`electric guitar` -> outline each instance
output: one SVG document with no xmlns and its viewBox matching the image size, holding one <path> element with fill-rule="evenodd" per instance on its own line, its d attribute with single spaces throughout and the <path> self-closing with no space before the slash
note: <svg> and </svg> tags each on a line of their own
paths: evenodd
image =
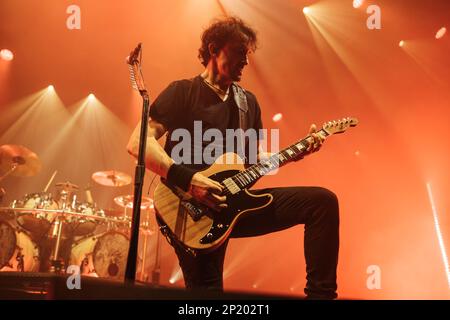
<svg viewBox="0 0 450 320">
<path fill-rule="evenodd" d="M 216 211 L 199 202 L 189 194 L 174 186 L 169 185 L 162 180 L 157 186 L 154 193 L 154 206 L 159 219 L 167 226 L 169 234 L 173 237 L 188 250 L 195 252 L 207 252 L 215 249 L 227 239 L 239 218 L 248 214 L 258 214 L 258 210 L 268 206 L 274 198 L 271 194 L 253 194 L 249 189 L 258 179 L 270 172 L 290 162 L 298 160 L 309 153 L 308 148 L 313 139 L 310 135 L 286 148 L 257 163 L 246 168 L 241 158 L 236 153 L 226 153 L 216 159 L 214 163 L 205 170 L 199 172 L 203 175 L 221 183 L 224 189 L 222 195 L 226 195 L 227 208 Z M 344 132 L 350 127 L 358 125 L 358 120 L 354 118 L 346 118 L 341 120 L 325 123 L 317 133 L 325 137 Z"/>
</svg>

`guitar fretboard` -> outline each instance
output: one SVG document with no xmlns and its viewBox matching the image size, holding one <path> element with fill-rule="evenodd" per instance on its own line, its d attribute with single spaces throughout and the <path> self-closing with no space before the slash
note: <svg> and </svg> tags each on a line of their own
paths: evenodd
<svg viewBox="0 0 450 320">
<path fill-rule="evenodd" d="M 230 193 L 234 193 L 247 187 L 254 183 L 263 176 L 276 169 L 281 167 L 290 162 L 298 159 L 304 155 L 310 144 L 309 140 L 313 137 L 307 136 L 277 153 L 274 154 L 266 159 L 264 159 L 233 176 L 223 181 L 223 183 Z M 326 137 L 329 135 L 323 128 L 318 133 Z"/>
</svg>

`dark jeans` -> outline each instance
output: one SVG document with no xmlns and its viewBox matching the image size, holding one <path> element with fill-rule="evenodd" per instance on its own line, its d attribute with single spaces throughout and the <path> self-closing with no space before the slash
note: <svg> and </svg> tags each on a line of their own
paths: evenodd
<svg viewBox="0 0 450 320">
<path fill-rule="evenodd" d="M 337 198 L 334 193 L 326 189 L 318 187 L 285 187 L 256 190 L 251 190 L 255 193 L 271 193 L 274 198 L 271 204 L 257 213 L 241 219 L 236 225 L 230 238 L 248 237 L 261 235 L 285 229 L 300 224 L 305 224 L 304 239 L 304 251 L 306 263 L 307 279 L 305 291 L 308 298 L 327 299 L 337 298 L 336 270 L 338 261 L 339 239 L 339 211 Z M 218 249 L 209 253 L 193 256 L 175 243 L 174 247 L 182 269 L 186 287 L 190 289 L 202 289 L 223 290 L 223 270 L 225 253 L 228 241 Z M 287 247 L 281 250 L 292 250 Z"/>
</svg>

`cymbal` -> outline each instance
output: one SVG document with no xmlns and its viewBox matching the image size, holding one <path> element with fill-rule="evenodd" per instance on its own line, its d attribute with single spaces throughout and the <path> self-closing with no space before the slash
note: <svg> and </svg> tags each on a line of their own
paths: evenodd
<svg viewBox="0 0 450 320">
<path fill-rule="evenodd" d="M 104 186 L 111 186 L 115 187 L 124 186 L 130 184 L 132 180 L 131 176 L 125 173 L 118 171 L 112 170 L 108 170 L 110 171 L 102 171 L 96 172 L 92 175 L 92 179 L 97 183 Z"/>
<path fill-rule="evenodd" d="M 55 186 L 62 189 L 67 190 L 78 190 L 79 188 L 78 186 L 74 184 L 67 181 L 68 182 L 61 182 L 56 184 Z"/>
<path fill-rule="evenodd" d="M 14 170 L 10 174 L 14 176 L 27 177 L 33 176 L 37 174 L 41 169 L 41 162 L 37 155 L 26 147 L 19 145 L 14 145 L 4 145 L 0 147 L 0 173 L 2 174 L 6 173 L 16 166 Z"/>
<path fill-rule="evenodd" d="M 132 195 L 123 195 L 114 198 L 114 202 L 118 205 L 124 208 L 126 207 L 129 208 L 133 208 L 133 204 L 134 196 Z M 153 208 L 153 201 L 154 200 L 149 197 L 143 196 L 141 202 L 141 209 L 146 209 Z"/>
</svg>

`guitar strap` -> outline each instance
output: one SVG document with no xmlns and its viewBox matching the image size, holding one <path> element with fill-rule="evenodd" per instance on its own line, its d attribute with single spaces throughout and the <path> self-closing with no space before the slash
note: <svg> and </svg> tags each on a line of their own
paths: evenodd
<svg viewBox="0 0 450 320">
<path fill-rule="evenodd" d="M 246 94 L 244 89 L 235 83 L 233 82 L 232 87 L 234 99 L 238 107 L 239 113 L 239 126 L 241 130 L 240 133 L 240 139 L 244 162 L 246 162 L 245 151 L 246 144 L 244 137 L 244 133 L 247 129 L 247 117 L 248 107 Z"/>
</svg>

